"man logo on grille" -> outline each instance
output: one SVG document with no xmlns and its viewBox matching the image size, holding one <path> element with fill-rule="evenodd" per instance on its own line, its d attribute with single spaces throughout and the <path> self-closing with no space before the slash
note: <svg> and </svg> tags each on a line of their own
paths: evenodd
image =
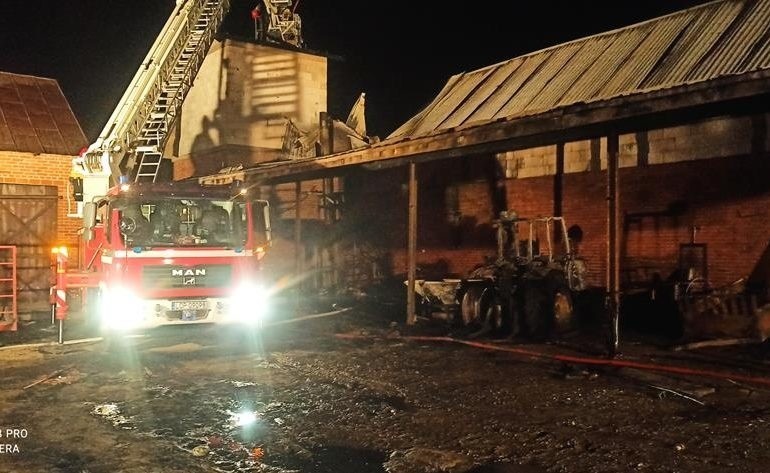
<svg viewBox="0 0 770 473">
<path fill-rule="evenodd" d="M 172 276 L 206 276 L 206 268 L 197 268 L 195 269 L 171 269 Z"/>
<path fill-rule="evenodd" d="M 188 286 L 192 285 L 196 285 L 196 278 L 194 277 L 187 277 L 183 278 L 183 285 Z"/>
</svg>

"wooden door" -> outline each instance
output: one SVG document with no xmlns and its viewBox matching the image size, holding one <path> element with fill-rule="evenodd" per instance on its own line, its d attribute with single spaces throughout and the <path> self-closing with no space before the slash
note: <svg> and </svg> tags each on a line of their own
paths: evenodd
<svg viewBox="0 0 770 473">
<path fill-rule="evenodd" d="M 52 186 L 9 184 L 0 183 L 0 245 L 17 245 L 17 271 L 19 312 L 47 311 L 52 274 L 51 261 L 51 249 L 57 242 L 57 188 Z"/>
</svg>

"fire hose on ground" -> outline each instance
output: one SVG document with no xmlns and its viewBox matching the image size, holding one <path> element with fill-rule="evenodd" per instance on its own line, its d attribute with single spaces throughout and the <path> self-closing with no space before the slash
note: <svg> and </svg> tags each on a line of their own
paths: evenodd
<svg viewBox="0 0 770 473">
<path fill-rule="evenodd" d="M 402 336 L 386 338 L 366 335 L 350 334 L 335 334 L 336 338 L 347 340 L 375 340 L 379 339 L 396 340 L 403 340 L 419 342 L 431 342 L 454 343 L 481 349 L 505 352 L 523 356 L 580 365 L 613 367 L 618 368 L 629 368 L 647 371 L 705 377 L 722 380 L 733 381 L 770 386 L 770 378 L 759 376 L 751 376 L 733 373 L 699 369 L 653 363 L 649 363 L 627 360 L 592 357 L 551 354 L 531 349 L 502 346 L 489 343 L 477 342 L 442 336 Z"/>
</svg>

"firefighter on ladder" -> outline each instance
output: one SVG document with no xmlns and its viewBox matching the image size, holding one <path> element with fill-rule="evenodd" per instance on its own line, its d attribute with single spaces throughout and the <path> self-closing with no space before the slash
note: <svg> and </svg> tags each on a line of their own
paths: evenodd
<svg viewBox="0 0 770 473">
<path fill-rule="evenodd" d="M 255 8 L 251 12 L 251 16 L 254 22 L 255 26 L 255 39 L 260 42 L 264 40 L 264 25 L 262 15 L 262 4 L 258 3 Z"/>
</svg>

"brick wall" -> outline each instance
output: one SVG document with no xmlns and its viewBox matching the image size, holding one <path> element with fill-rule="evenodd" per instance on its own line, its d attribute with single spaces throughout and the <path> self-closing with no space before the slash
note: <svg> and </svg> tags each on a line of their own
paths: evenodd
<svg viewBox="0 0 770 473">
<path fill-rule="evenodd" d="M 76 249 L 78 241 L 77 231 L 82 227 L 82 219 L 67 217 L 68 180 L 71 168 L 72 156 L 55 155 L 0 151 L 0 182 L 5 183 L 36 185 L 55 186 L 58 190 L 57 221 L 57 232 L 59 243 L 66 244 L 72 249 Z M 76 254 L 70 256 L 75 261 Z"/>
<path fill-rule="evenodd" d="M 624 219 L 622 255 L 625 280 L 643 279 L 656 272 L 664 279 L 676 271 L 680 244 L 691 242 L 692 230 L 696 228 L 695 242 L 707 244 L 709 280 L 717 286 L 751 275 L 770 242 L 770 159 L 766 132 L 768 115 L 750 118 L 720 118 L 695 124 L 620 136 L 621 211 Z M 499 207 L 514 209 L 522 217 L 554 214 L 555 145 L 507 153 L 494 159 L 479 157 L 437 161 L 418 165 L 420 186 L 419 203 L 418 262 L 433 277 L 464 274 L 495 252 L 494 233 L 490 223 Z M 563 213 L 569 225 L 579 225 L 585 234 L 578 251 L 588 261 L 590 283 L 604 285 L 606 250 L 606 140 L 598 139 L 566 144 L 563 192 Z M 351 205 L 346 217 L 356 219 L 367 233 L 389 249 L 394 274 L 406 273 L 407 176 L 406 167 L 352 176 L 346 197 Z M 491 163 L 500 163 L 498 173 L 508 177 L 504 180 L 504 199 L 496 198 Z M 454 210 L 459 218 L 453 223 L 449 216 Z M 765 126 L 765 134 L 756 128 Z"/>
<path fill-rule="evenodd" d="M 261 198 L 270 201 L 273 243 L 264 261 L 264 266 L 269 277 L 277 280 L 294 275 L 297 249 L 295 243 L 295 221 L 298 208 L 301 221 L 301 235 L 304 270 L 313 271 L 320 263 L 321 252 L 326 259 L 332 243 L 338 240 L 337 227 L 325 224 L 324 191 L 324 181 L 319 179 L 301 182 L 299 207 L 296 203 L 296 188 L 294 182 L 260 187 Z M 340 191 L 342 184 L 341 179 L 335 179 L 333 188 Z"/>
</svg>

